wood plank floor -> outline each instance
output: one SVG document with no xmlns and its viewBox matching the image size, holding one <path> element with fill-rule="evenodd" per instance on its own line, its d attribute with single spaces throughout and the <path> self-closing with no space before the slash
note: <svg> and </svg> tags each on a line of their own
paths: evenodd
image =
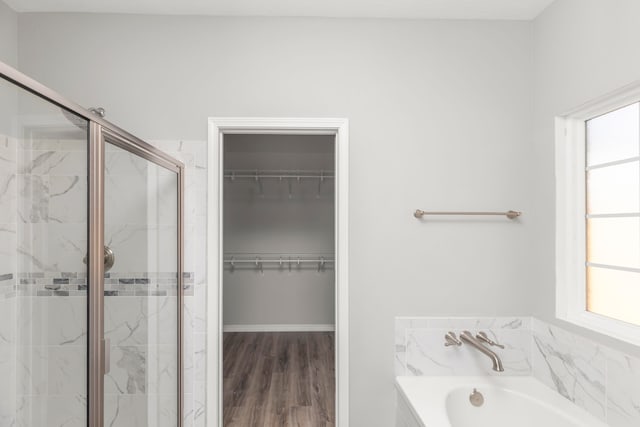
<svg viewBox="0 0 640 427">
<path fill-rule="evenodd" d="M 333 427 L 335 423 L 335 401 L 334 332 L 290 332 L 262 333 L 224 333 L 224 358 L 223 362 L 224 396 L 224 427 L 277 427 L 284 426 L 307 427 Z"/>
</svg>

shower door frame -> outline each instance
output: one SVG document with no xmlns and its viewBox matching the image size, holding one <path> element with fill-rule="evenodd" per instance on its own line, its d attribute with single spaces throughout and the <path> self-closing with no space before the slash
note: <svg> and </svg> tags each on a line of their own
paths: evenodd
<svg viewBox="0 0 640 427">
<path fill-rule="evenodd" d="M 0 76 L 9 82 L 57 106 L 70 111 L 88 121 L 88 214 L 87 311 L 88 315 L 87 332 L 88 336 L 87 403 L 87 425 L 93 427 L 104 427 L 104 388 L 105 364 L 108 354 L 105 347 L 104 332 L 104 183 L 105 176 L 104 165 L 104 150 L 107 142 L 177 174 L 178 195 L 177 270 L 177 302 L 178 306 L 177 333 L 177 381 L 178 385 L 177 420 L 178 427 L 182 427 L 184 422 L 184 377 L 183 373 L 184 359 L 183 349 L 184 301 L 183 273 L 184 269 L 184 219 L 185 167 L 183 163 L 79 105 L 65 98 L 58 93 L 0 61 Z"/>
<path fill-rule="evenodd" d="M 209 285 L 207 293 L 207 324 L 206 423 L 223 427 L 223 256 L 223 202 L 224 134 L 276 134 L 299 135 L 331 135 L 335 137 L 334 153 L 335 157 L 335 287 L 334 305 L 335 309 L 335 427 L 349 427 L 349 421 L 349 230 L 349 121 L 345 118 L 213 117 L 208 118 L 208 143 L 207 258 L 207 276 Z"/>
</svg>

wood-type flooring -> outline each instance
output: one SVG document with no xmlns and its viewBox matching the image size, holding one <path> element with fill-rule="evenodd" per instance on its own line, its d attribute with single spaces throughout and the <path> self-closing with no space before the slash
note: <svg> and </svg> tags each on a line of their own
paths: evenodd
<svg viewBox="0 0 640 427">
<path fill-rule="evenodd" d="M 224 401 L 223 410 L 224 427 L 335 427 L 335 401 L 334 332 L 263 332 L 258 333 L 224 333 L 223 343 L 224 349 L 223 372 Z"/>
</svg>

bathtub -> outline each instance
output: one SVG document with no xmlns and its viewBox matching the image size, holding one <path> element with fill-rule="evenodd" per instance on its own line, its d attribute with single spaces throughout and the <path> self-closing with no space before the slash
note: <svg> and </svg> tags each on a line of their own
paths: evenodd
<svg viewBox="0 0 640 427">
<path fill-rule="evenodd" d="M 490 377 L 396 377 L 397 400 L 396 427 L 606 427 L 607 425 L 532 377 L 523 377 Z M 484 397 L 484 403 L 478 407 L 471 405 L 469 397 L 475 388 Z"/>
</svg>

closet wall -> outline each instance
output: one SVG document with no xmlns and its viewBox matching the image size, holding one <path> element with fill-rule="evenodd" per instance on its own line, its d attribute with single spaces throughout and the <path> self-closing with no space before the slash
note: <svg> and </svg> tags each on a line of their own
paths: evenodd
<svg viewBox="0 0 640 427">
<path fill-rule="evenodd" d="M 225 259 L 284 259 L 282 266 L 276 263 L 263 263 L 261 267 L 254 264 L 225 263 L 224 278 L 224 323 L 226 330 L 268 330 L 283 324 L 292 329 L 327 328 L 334 324 L 334 263 L 326 263 L 323 270 L 315 263 L 297 264 L 297 257 L 334 259 L 334 178 L 304 179 L 287 178 L 282 179 L 224 178 L 224 247 Z M 227 175 L 232 171 L 249 171 L 249 174 L 264 171 L 325 171 L 333 177 L 334 163 L 334 137 L 322 135 L 227 135 L 224 144 L 224 168 Z M 293 259 L 289 269 L 288 255 Z"/>
</svg>

